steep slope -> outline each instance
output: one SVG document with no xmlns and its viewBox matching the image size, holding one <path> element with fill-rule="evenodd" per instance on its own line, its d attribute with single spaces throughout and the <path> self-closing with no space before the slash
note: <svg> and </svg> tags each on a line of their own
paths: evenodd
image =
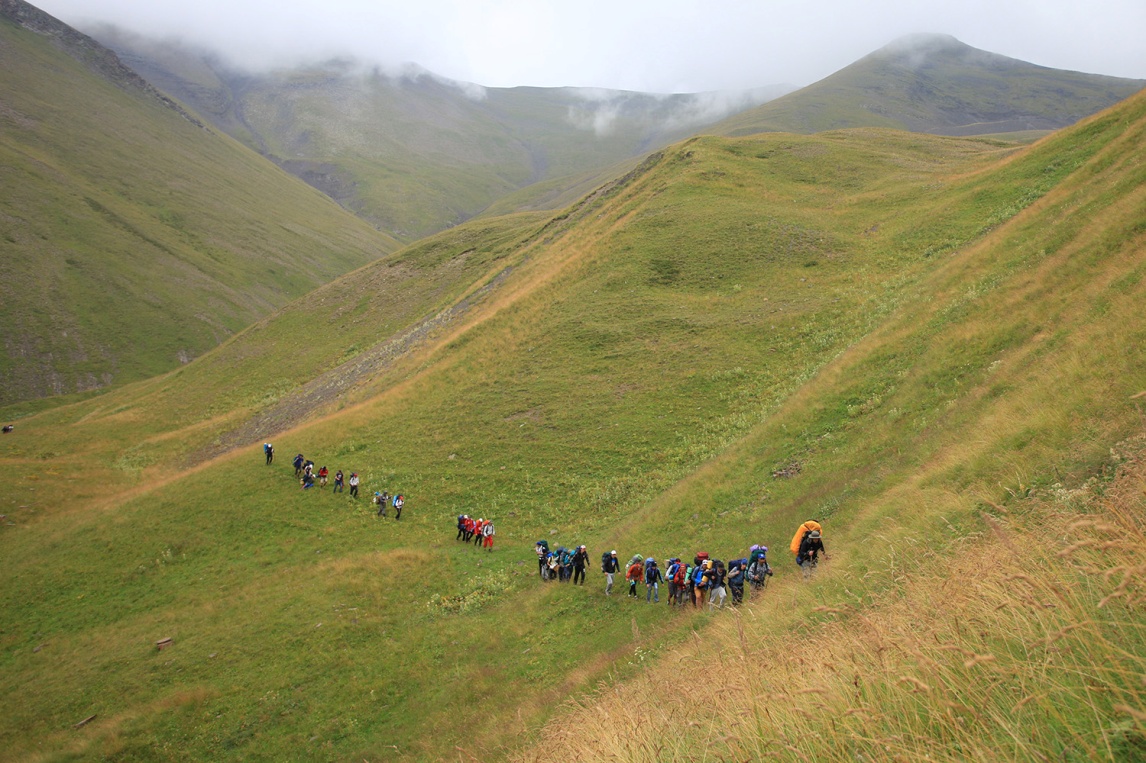
<svg viewBox="0 0 1146 763">
<path fill-rule="evenodd" d="M 395 248 L 397 244 L 239 144 L 208 129 L 121 64 L 109 50 L 19 0 L 4 0 L 0 11 L 0 168 L 0 227 L 5 255 L 0 263 L 0 296 L 5 306 L 0 330 L 5 337 L 0 354 L 0 401 L 6 402 L 117 385 L 175 368 L 296 297 Z"/>
<path fill-rule="evenodd" d="M 673 646 L 725 632 L 706 612 L 675 612 L 580 587 L 536 582 L 531 549 L 536 538 L 662 556 L 705 548 L 726 558 L 756 541 L 782 547 L 795 523 L 815 511 L 829 523 L 832 558 L 821 583 L 797 588 L 778 558 L 776 609 L 758 605 L 770 633 L 787 634 L 815 608 L 894 592 L 896 578 L 872 537 L 915 533 L 936 548 L 948 532 L 968 529 L 979 499 L 997 502 L 1057 468 L 1064 483 L 1088 475 L 1138 422 L 1127 397 L 1146 385 L 1141 324 L 1143 180 L 1137 152 L 1146 122 L 1146 102 L 1141 98 L 1023 152 L 995 142 L 866 130 L 737 139 L 699 138 L 674 146 L 560 214 L 470 223 L 367 267 L 298 302 L 176 373 L 22 420 L 0 443 L 7 483 L 0 545 L 7 567 L 0 737 L 12 757 L 70 751 L 79 757 L 142 757 L 165 746 L 176 756 L 214 759 L 507 757 L 553 715 L 560 702 L 603 680 L 629 678 L 664 654 L 679 673 L 689 669 Z M 266 467 L 256 439 L 232 456 L 186 466 L 239 429 L 321 376 L 341 369 L 353 377 L 338 393 L 298 412 L 295 429 L 273 434 L 280 460 Z M 365 494 L 385 488 L 409 498 L 401 522 L 379 519 L 364 501 L 299 487 L 285 461 L 296 452 L 362 477 Z M 462 511 L 496 519 L 499 534 L 492 553 L 455 542 L 454 517 Z M 689 760 L 706 744 L 702 727 L 672 728 Z M 592 760 L 599 750 L 571 746 L 569 755 Z M 404 344 L 405 332 L 421 324 L 424 338 Z"/>
<path fill-rule="evenodd" d="M 680 139 L 733 112 L 765 102 L 791 89 L 776 86 L 739 93 L 664 95 L 570 88 L 490 88 L 448 81 L 413 67 L 401 75 L 346 60 L 255 75 L 234 70 L 213 54 L 147 39 L 118 29 L 104 27 L 90 30 L 152 82 L 193 108 L 205 118 L 370 221 L 408 242 L 471 218 L 502 197 L 535 183 L 602 171 L 620 162 Z"/>
<path fill-rule="evenodd" d="M 734 136 L 769 131 L 808 133 L 851 127 L 885 127 L 943 135 L 969 135 L 1056 130 L 1106 108 L 1146 86 L 1146 81 L 1050 69 L 976 49 L 946 35 L 918 35 L 902 38 L 811 86 L 730 118 L 711 128 L 715 134 Z"/>
<path fill-rule="evenodd" d="M 830 364 L 742 442 L 649 507 L 635 534 L 643 548 L 682 530 L 679 507 L 716 499 L 772 545 L 777 582 L 743 614 L 708 631 L 700 654 L 692 644 L 665 651 L 658 665 L 637 680 L 607 688 L 555 723 L 523 759 L 542 760 L 557 746 L 572 760 L 692 761 L 700 750 L 713 759 L 846 760 L 866 759 L 963 760 L 1029 759 L 1138 760 L 1146 749 L 1146 644 L 1142 604 L 1146 599 L 1146 439 L 1141 400 L 1146 396 L 1146 325 L 1139 306 L 1146 293 L 1146 171 L 1138 158 L 1146 132 L 1146 97 L 1140 96 L 1045 141 L 991 175 L 999 180 L 1023 166 L 1074 167 L 1036 202 L 974 246 L 955 253 L 913 287 L 889 321 Z M 831 555 L 808 584 L 795 575 L 786 540 L 803 519 L 821 518 Z M 696 703 L 681 686 L 718 685 L 737 702 Z M 801 463 L 795 478 L 777 479 L 776 464 Z"/>
</svg>

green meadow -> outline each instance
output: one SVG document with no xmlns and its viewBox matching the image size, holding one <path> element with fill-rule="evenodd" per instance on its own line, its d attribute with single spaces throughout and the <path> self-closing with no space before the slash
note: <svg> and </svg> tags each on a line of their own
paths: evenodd
<svg viewBox="0 0 1146 763">
<path fill-rule="evenodd" d="M 848 725 L 850 674 L 824 689 L 823 669 L 799 671 L 784 655 L 815 663 L 818 634 L 838 627 L 837 644 L 875 621 L 937 640 L 944 593 L 919 576 L 964 564 L 991 533 L 986 519 L 1040 526 L 1039 501 L 1061 489 L 1117 483 L 1114 447 L 1142 431 L 1139 392 L 1145 389 L 1142 246 L 1146 180 L 1140 161 L 1146 102 L 1141 96 L 1030 146 L 870 129 L 729 139 L 703 136 L 671 146 L 557 214 L 529 214 L 472 221 L 384 257 L 294 302 L 176 372 L 23 415 L 0 441 L 3 586 L 0 757 L 15 760 L 547 759 L 557 748 L 574 760 L 826 759 L 948 753 L 980 758 L 1130 759 L 1143 748 L 1143 640 L 1130 561 L 1124 610 L 1100 610 L 1102 570 L 1076 609 L 1119 650 L 1086 657 L 1067 676 L 1031 667 L 1021 633 L 998 632 L 992 646 L 1023 667 L 1019 713 L 1042 733 L 1007 751 L 999 723 L 939 725 L 947 694 L 923 706 L 905 691 L 935 682 L 907 671 L 880 674 L 863 706 L 882 726 Z M 761 541 L 771 547 L 776 580 L 741 612 L 673 611 L 602 594 L 599 553 L 735 557 Z M 537 539 L 588 546 L 593 564 L 585 588 L 539 582 L 532 547 Z M 763 692 L 817 718 L 755 706 L 753 723 L 731 732 L 729 718 L 685 703 L 697 691 L 719 698 L 724 687 Z M 813 515 L 824 521 L 829 559 L 810 583 L 800 584 L 785 548 L 797 524 Z M 361 498 L 299 488 L 288 462 L 296 452 L 364 480 Z M 494 519 L 498 530 L 492 553 L 455 542 L 454 517 L 462 512 Z M 375 517 L 366 497 L 382 488 L 408 497 L 402 521 Z M 1076 681 L 1088 661 L 1118 658 L 1120 670 Z M 966 666 L 951 692 L 977 696 L 979 677 Z M 893 608 L 918 590 L 929 592 L 915 619 Z M 1061 734 L 1045 714 L 1065 705 L 1075 719 Z M 1141 530 L 1141 499 L 1129 493 L 1125 520 Z M 676 699 L 635 713 L 641 692 Z M 276 464 L 264 466 L 260 442 L 275 443 Z M 1053 560 L 1054 534 L 1037 541 Z M 963 746 L 943 748 L 955 728 Z M 1032 561 L 1030 576 L 1053 574 Z"/>
</svg>

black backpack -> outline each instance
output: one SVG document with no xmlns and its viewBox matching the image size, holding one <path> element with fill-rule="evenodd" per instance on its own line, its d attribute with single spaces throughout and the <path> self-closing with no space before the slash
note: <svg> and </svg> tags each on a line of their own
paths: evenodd
<svg viewBox="0 0 1146 763">
<path fill-rule="evenodd" d="M 603 552 L 601 559 L 602 572 L 608 573 L 610 569 L 612 556 L 610 552 Z"/>
</svg>

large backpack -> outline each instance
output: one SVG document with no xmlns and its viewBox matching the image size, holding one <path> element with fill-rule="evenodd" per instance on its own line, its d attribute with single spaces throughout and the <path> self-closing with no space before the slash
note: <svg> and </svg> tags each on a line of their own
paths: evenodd
<svg viewBox="0 0 1146 763">
<path fill-rule="evenodd" d="M 611 557 L 612 556 L 610 552 L 603 552 L 601 559 L 601 564 L 602 572 L 609 572 Z"/>
</svg>

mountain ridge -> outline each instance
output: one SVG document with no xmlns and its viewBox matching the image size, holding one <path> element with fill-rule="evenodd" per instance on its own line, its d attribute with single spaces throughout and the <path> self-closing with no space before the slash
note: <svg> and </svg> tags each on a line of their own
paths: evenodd
<svg viewBox="0 0 1146 763">
<path fill-rule="evenodd" d="M 904 36 L 814 84 L 721 122 L 713 131 L 729 136 L 768 131 L 815 132 L 831 129 L 872 126 L 956 136 L 1059 129 L 1106 108 L 1146 87 L 1146 81 L 1052 69 L 974 48 L 949 35 L 921 34 Z"/>
</svg>

